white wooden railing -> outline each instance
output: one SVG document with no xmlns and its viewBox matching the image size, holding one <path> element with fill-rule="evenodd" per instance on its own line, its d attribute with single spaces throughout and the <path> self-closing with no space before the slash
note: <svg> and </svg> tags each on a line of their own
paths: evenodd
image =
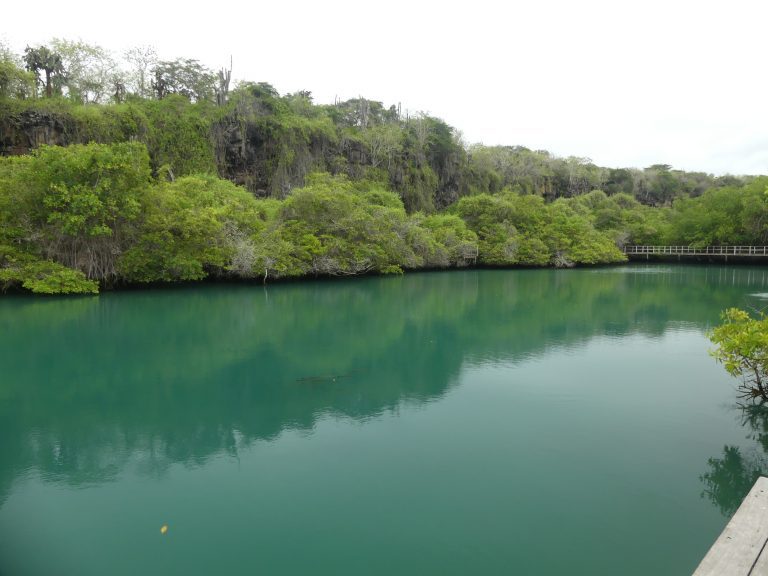
<svg viewBox="0 0 768 576">
<path fill-rule="evenodd" d="M 625 254 L 632 255 L 676 255 L 705 256 L 709 255 L 718 256 L 768 256 L 768 246 L 712 246 L 697 248 L 686 246 L 652 246 L 632 245 L 623 247 Z"/>
</svg>

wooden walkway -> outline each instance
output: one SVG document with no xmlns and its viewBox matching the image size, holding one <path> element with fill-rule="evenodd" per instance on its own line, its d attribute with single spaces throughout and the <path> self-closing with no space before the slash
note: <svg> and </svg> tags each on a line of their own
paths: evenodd
<svg viewBox="0 0 768 576">
<path fill-rule="evenodd" d="M 755 484 L 735 514 L 695 571 L 693 576 L 747 576 L 768 575 L 768 478 L 760 477 Z"/>
<path fill-rule="evenodd" d="M 700 248 L 695 248 L 688 246 L 654 246 L 633 245 L 624 247 L 624 253 L 628 255 L 655 255 L 678 256 L 715 256 L 764 257 L 768 257 L 768 246 L 711 246 Z"/>
</svg>

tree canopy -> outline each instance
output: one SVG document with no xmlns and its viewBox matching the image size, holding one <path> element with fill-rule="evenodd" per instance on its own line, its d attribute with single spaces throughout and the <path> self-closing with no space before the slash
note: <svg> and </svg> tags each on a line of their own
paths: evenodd
<svg viewBox="0 0 768 576">
<path fill-rule="evenodd" d="M 400 104 L 390 106 L 361 96 L 329 105 L 316 104 L 308 89 L 283 95 L 267 82 L 243 82 L 229 90 L 230 70 L 216 74 L 195 59 L 159 60 L 152 46 L 135 47 L 120 58 L 98 46 L 54 38 L 49 44 L 27 48 L 22 57 L 0 45 L 0 207 L 3 285 L 24 286 L 26 266 L 38 266 L 35 278 L 54 273 L 54 265 L 74 272 L 90 288 L 125 282 L 192 280 L 214 275 L 266 279 L 307 275 L 343 275 L 474 264 L 493 266 L 575 266 L 624 261 L 621 249 L 628 244 L 765 244 L 768 240 L 768 177 L 733 177 L 681 171 L 662 163 L 643 168 L 602 168 L 586 157 L 562 157 L 521 146 L 466 145 L 459 130 L 426 113 L 402 114 Z"/>
<path fill-rule="evenodd" d="M 742 378 L 739 387 L 740 397 L 765 402 L 768 398 L 768 319 L 761 312 L 758 318 L 752 318 L 747 311 L 729 307 L 722 315 L 723 323 L 710 333 L 710 339 L 718 347 L 712 351 L 713 357 L 725 367 L 726 371 L 733 376 Z"/>
</svg>

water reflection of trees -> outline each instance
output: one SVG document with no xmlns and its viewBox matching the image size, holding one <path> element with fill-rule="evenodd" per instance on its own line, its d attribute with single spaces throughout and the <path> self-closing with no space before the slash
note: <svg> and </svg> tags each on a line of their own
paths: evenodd
<svg viewBox="0 0 768 576">
<path fill-rule="evenodd" d="M 173 462 L 194 466 L 215 454 L 234 453 L 253 442 L 272 439 L 287 429 L 311 429 L 322 415 L 331 414 L 364 420 L 409 403 L 425 403 L 443 396 L 467 358 L 510 362 L 542 353 L 552 346 L 576 345 L 598 334 L 662 333 L 674 321 L 705 327 L 715 323 L 720 309 L 740 303 L 753 271 L 706 268 L 653 269 L 622 272 L 611 269 L 564 271 L 478 271 L 415 274 L 401 278 L 289 284 L 268 288 L 245 286 L 209 286 L 186 290 L 128 292 L 89 299 L 7 299 L 0 301 L 0 364 L 3 370 L 0 394 L 0 502 L 16 476 L 31 469 L 51 480 L 77 484 L 109 481 L 131 464 L 140 474 L 162 474 Z"/>
<path fill-rule="evenodd" d="M 720 510 L 723 515 L 729 517 L 733 515 L 759 476 L 768 474 L 768 407 L 759 405 L 740 406 L 740 413 L 743 425 L 748 432 L 747 439 L 752 441 L 751 445 L 745 447 L 737 446 L 725 446 L 721 457 L 709 458 L 708 463 L 708 471 L 701 476 L 704 487 L 703 495 L 709 498 Z"/>
</svg>

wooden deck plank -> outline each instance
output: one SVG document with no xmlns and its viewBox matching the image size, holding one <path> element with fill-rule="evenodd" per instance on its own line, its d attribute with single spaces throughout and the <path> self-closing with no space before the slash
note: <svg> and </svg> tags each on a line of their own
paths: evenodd
<svg viewBox="0 0 768 576">
<path fill-rule="evenodd" d="M 756 571 L 758 566 L 768 567 L 768 551 L 764 550 L 768 541 L 768 478 L 760 477 L 748 494 L 735 514 L 695 571 L 693 576 L 747 576 L 768 573 Z"/>
<path fill-rule="evenodd" d="M 764 575 L 768 574 L 768 546 L 763 548 L 763 549 L 759 557 L 751 571 L 749 576 L 757 576 Z"/>
</svg>

